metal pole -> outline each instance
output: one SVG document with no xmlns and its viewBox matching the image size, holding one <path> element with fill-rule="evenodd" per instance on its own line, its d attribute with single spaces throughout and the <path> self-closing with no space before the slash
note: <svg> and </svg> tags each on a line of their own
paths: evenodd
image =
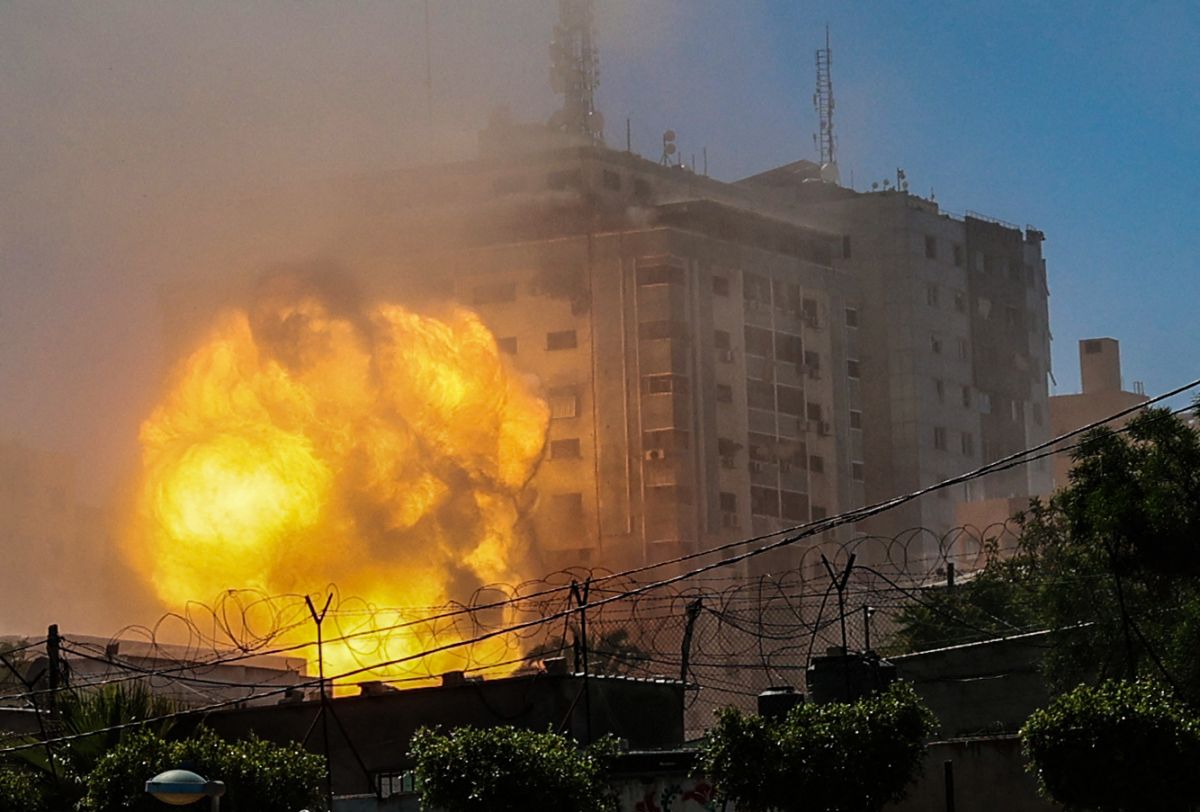
<svg viewBox="0 0 1200 812">
<path fill-rule="evenodd" d="M 51 717 L 57 719 L 57 693 L 60 687 L 61 661 L 60 637 L 57 624 L 52 624 L 48 627 L 47 644 L 48 672 L 48 681 L 49 693 L 48 704 Z"/>
<path fill-rule="evenodd" d="M 592 725 L 592 713 L 589 676 L 589 647 L 587 633 L 587 612 L 586 608 L 590 591 L 591 576 L 590 575 L 581 588 L 578 582 L 573 581 L 571 591 L 573 596 L 578 604 L 580 612 L 580 628 L 583 674 L 583 685 L 585 705 L 585 744 L 591 744 L 593 740 Z"/>
<path fill-rule="evenodd" d="M 945 802 L 945 812 L 955 812 L 955 798 L 954 783 L 953 760 L 946 760 L 944 763 L 944 780 Z"/>
<path fill-rule="evenodd" d="M 864 604 L 863 609 L 864 635 L 864 651 L 870 651 L 871 647 L 870 634 L 871 630 L 870 625 L 870 620 L 872 611 L 870 606 Z"/>
<path fill-rule="evenodd" d="M 306 594 L 305 601 L 315 623 L 317 631 L 319 686 L 321 708 L 319 712 L 322 724 L 323 749 L 326 765 L 326 786 L 329 805 L 332 810 L 333 803 L 333 775 L 329 742 L 327 712 L 328 704 L 323 663 L 323 635 L 322 628 L 323 620 L 330 605 L 333 595 L 329 594 L 322 610 L 318 613 L 310 597 Z"/>
</svg>

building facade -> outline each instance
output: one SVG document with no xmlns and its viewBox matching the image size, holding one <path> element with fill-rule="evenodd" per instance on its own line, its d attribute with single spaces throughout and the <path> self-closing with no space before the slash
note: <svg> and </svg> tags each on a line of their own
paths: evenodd
<svg viewBox="0 0 1200 812">
<path fill-rule="evenodd" d="M 366 182 L 354 192 L 365 212 L 385 210 L 393 243 L 374 249 L 375 284 L 390 294 L 449 296 L 479 311 L 516 367 L 537 377 L 552 413 L 546 458 L 537 475 L 533 525 L 548 565 L 635 566 L 766 533 L 911 492 L 1049 438 L 1046 380 L 1050 366 L 1046 279 L 1040 233 L 976 216 L 952 217 L 931 201 L 903 192 L 860 193 L 812 180 L 814 165 L 801 162 L 731 184 L 601 147 L 519 149 L 511 138 L 485 133 L 484 160 L 420 169 Z M 1017 468 L 930 496 L 839 533 L 890 536 L 918 526 L 936 537 L 955 527 L 960 503 L 1049 492 L 1048 465 Z M 760 566 L 795 567 L 808 544 Z"/>
</svg>

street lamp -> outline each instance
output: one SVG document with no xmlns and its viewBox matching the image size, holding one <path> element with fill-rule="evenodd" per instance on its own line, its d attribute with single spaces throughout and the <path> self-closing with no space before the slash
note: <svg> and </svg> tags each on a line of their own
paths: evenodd
<svg viewBox="0 0 1200 812">
<path fill-rule="evenodd" d="M 193 803 L 204 797 L 211 798 L 211 812 L 219 812 L 219 798 L 225 791 L 225 784 L 220 781 L 208 781 L 200 775 L 187 770 L 176 769 L 163 772 L 146 782 L 145 788 L 147 793 L 168 804 L 175 805 L 184 805 Z"/>
</svg>

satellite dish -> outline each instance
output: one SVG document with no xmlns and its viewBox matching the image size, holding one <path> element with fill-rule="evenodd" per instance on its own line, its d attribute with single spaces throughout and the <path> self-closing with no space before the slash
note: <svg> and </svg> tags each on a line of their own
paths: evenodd
<svg viewBox="0 0 1200 812">
<path fill-rule="evenodd" d="M 676 140 L 676 134 L 674 130 L 668 128 L 663 134 L 663 138 L 664 142 L 671 142 Z"/>
<path fill-rule="evenodd" d="M 666 143 L 664 147 L 664 153 L 668 155 L 675 154 L 676 150 L 676 145 L 672 143 Z"/>
</svg>

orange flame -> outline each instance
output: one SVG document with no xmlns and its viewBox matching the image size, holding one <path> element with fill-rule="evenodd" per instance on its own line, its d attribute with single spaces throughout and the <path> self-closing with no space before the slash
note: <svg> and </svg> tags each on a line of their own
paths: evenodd
<svg viewBox="0 0 1200 812">
<path fill-rule="evenodd" d="M 542 454 L 549 411 L 529 385 L 499 357 L 494 337 L 473 313 L 459 308 L 438 319 L 391 304 L 340 310 L 319 295 L 288 291 L 221 316 L 207 341 L 178 366 L 166 397 L 141 427 L 142 469 L 136 527 L 128 545 L 129 559 L 170 609 L 234 588 L 253 588 L 270 594 L 319 592 L 334 582 L 342 593 L 399 613 L 368 613 L 353 629 L 365 633 L 356 643 L 336 642 L 326 648 L 326 670 L 335 673 L 375 661 L 414 655 L 434 642 L 428 633 L 372 633 L 372 625 L 456 598 L 480 584 L 520 581 L 528 547 L 520 530 L 521 496 Z M 469 654 L 450 652 L 421 663 L 381 671 L 381 676 L 437 672 L 499 659 L 508 644 L 500 639 L 478 645 Z M 312 627 L 295 629 L 295 639 L 312 639 Z"/>
</svg>

